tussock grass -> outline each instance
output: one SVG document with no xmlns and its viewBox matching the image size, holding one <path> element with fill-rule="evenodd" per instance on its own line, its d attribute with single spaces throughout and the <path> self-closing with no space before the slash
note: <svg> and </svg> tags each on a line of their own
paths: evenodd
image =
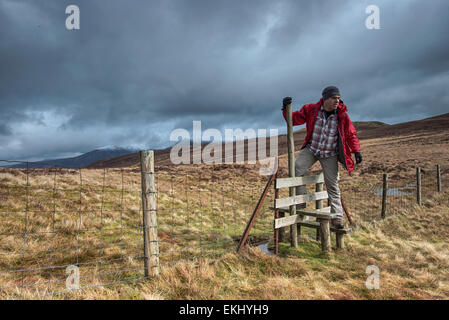
<svg viewBox="0 0 449 320">
<path fill-rule="evenodd" d="M 448 192 L 434 196 L 431 200 L 434 205 L 427 207 L 410 206 L 398 215 L 390 216 L 383 220 L 358 220 L 356 232 L 346 237 L 346 250 L 335 251 L 327 255 L 321 253 L 319 245 L 307 236 L 301 236 L 298 248 L 291 248 L 288 243 L 280 243 L 280 257 L 271 256 L 263 253 L 256 247 L 247 246 L 240 255 L 228 251 L 211 258 L 206 257 L 193 260 L 183 260 L 162 267 L 160 277 L 143 281 L 83 290 L 46 297 L 52 299 L 252 299 L 446 299 L 449 294 L 449 246 L 446 241 L 448 229 L 446 224 L 442 224 L 449 212 L 445 204 L 449 198 Z M 380 290 L 369 290 L 364 286 L 368 276 L 365 272 L 367 265 L 377 265 L 380 270 Z M 37 288 L 31 288 L 2 296 L 2 298 L 35 298 Z M 417 221 L 421 221 L 426 226 L 417 230 L 414 226 Z"/>
<path fill-rule="evenodd" d="M 291 248 L 288 243 L 280 243 L 280 257 L 265 254 L 255 247 L 247 246 L 239 256 L 233 252 L 267 179 L 258 175 L 256 167 L 241 165 L 156 167 L 158 194 L 158 234 L 160 242 L 160 277 L 139 281 L 132 280 L 143 276 L 139 168 L 75 171 L 31 170 L 28 178 L 24 170 L 1 170 L 0 175 L 0 271 L 28 269 L 33 271 L 0 273 L 0 287 L 11 287 L 0 291 L 1 299 L 98 299 L 445 299 L 449 296 L 449 245 L 445 242 L 448 237 L 449 193 L 435 194 L 434 165 L 424 151 L 437 150 L 440 158 L 449 160 L 448 152 L 422 145 L 423 151 L 411 149 L 409 143 L 416 143 L 416 136 L 397 140 L 367 140 L 364 146 L 364 161 L 351 178 L 341 170 L 342 194 L 355 222 L 355 232 L 345 237 L 346 249 L 337 251 L 333 240 L 333 253 L 323 255 L 311 229 L 304 229 L 297 248 Z M 46 293 L 65 289 L 65 268 L 46 268 L 80 263 L 81 285 L 87 287 L 118 281 L 123 283 L 50 295 Z M 271 238 L 273 213 L 268 207 L 273 204 L 273 189 L 269 194 L 251 232 L 252 237 L 259 240 Z M 389 173 L 391 187 L 404 193 L 388 197 L 386 219 L 380 219 L 381 198 L 378 194 L 384 170 Z M 414 163 L 423 167 L 423 206 L 416 206 L 413 191 Z M 368 265 L 377 265 L 380 271 L 380 290 L 368 290 L 364 284 L 368 276 L 365 271 Z M 447 185 L 448 166 L 442 165 L 443 186 Z M 286 168 L 286 155 L 280 158 L 281 167 Z M 311 175 L 321 170 L 317 163 L 312 168 Z M 282 190 L 280 197 L 288 196 L 288 190 Z M 309 186 L 309 191 L 314 192 L 314 186 Z"/>
</svg>

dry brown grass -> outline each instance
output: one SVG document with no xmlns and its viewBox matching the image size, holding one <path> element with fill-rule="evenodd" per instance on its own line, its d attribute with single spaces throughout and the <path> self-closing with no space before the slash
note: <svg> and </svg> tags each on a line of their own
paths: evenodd
<svg viewBox="0 0 449 320">
<path fill-rule="evenodd" d="M 346 249 L 327 255 L 321 254 L 319 245 L 307 235 L 314 236 L 310 230 L 300 238 L 300 246 L 295 249 L 283 242 L 280 246 L 280 257 L 267 256 L 258 249 L 249 247 L 240 255 L 233 253 L 236 238 L 241 234 L 267 179 L 258 175 L 257 167 L 243 165 L 201 166 L 157 166 L 159 236 L 162 268 L 160 276 L 154 279 L 86 289 L 43 297 L 47 299 L 447 299 L 449 295 L 449 246 L 446 242 L 449 232 L 449 193 L 435 194 L 434 165 L 442 164 L 443 186 L 449 185 L 449 145 L 444 136 L 421 135 L 362 140 L 364 161 L 351 177 L 341 170 L 341 189 L 356 223 L 356 232 L 346 237 Z M 123 273 L 125 280 L 142 275 L 142 259 L 133 257 L 141 255 L 140 177 L 138 167 L 122 169 L 93 170 L 54 172 L 35 170 L 27 177 L 23 170 L 3 170 L 0 174 L 0 248 L 1 252 L 0 271 L 66 265 L 81 262 L 88 263 L 80 267 L 83 286 L 90 286 L 118 279 L 113 272 L 129 269 L 133 271 Z M 48 286 L 51 281 L 66 278 L 65 268 L 50 270 L 38 270 L 27 273 L 0 273 L 0 287 L 39 283 L 35 286 L 0 290 L 0 299 L 33 299 L 51 290 L 63 289 L 66 282 L 60 281 Z M 413 194 L 389 197 L 387 219 L 380 219 L 381 197 L 373 195 L 381 186 L 382 172 L 389 172 L 391 187 L 401 187 L 414 182 L 414 166 L 419 164 L 423 169 L 423 206 L 416 206 Z M 271 237 L 272 213 L 267 207 L 273 203 L 271 193 L 252 232 L 260 237 Z M 380 270 L 380 290 L 368 290 L 365 286 L 367 265 L 376 264 Z M 286 175 L 287 160 L 285 155 L 280 158 L 281 174 Z M 120 263 L 97 263 L 100 257 L 105 260 L 117 258 Z M 23 255 L 25 229 L 28 235 Z M 316 163 L 311 172 L 320 171 Z M 204 258 L 186 260 L 205 254 Z"/>
</svg>

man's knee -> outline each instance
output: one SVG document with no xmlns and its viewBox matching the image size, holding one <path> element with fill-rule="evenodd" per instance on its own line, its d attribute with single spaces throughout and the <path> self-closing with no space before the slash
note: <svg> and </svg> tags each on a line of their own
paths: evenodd
<svg viewBox="0 0 449 320">
<path fill-rule="evenodd" d="M 340 198 L 340 190 L 338 186 L 339 185 L 330 186 L 326 185 L 326 189 L 329 196 L 333 198 Z"/>
<path fill-rule="evenodd" d="M 301 177 L 305 175 L 307 173 L 308 169 L 308 168 L 303 165 L 301 165 L 296 162 L 295 163 L 295 176 L 297 177 Z"/>
</svg>

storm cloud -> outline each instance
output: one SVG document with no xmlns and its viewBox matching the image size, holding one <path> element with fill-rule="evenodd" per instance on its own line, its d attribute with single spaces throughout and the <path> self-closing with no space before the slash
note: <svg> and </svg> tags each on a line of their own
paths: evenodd
<svg viewBox="0 0 449 320">
<path fill-rule="evenodd" d="M 373 1 L 221 0 L 131 0 L 127 1 L 111 0 L 68 1 L 56 0 L 1 0 L 0 8 L 0 159 L 39 159 L 72 155 L 110 144 L 146 148 L 162 148 L 170 145 L 169 136 L 174 128 L 192 130 L 192 120 L 201 120 L 203 129 L 216 128 L 222 131 L 226 128 L 277 128 L 285 133 L 285 124 L 279 110 L 283 96 L 293 96 L 294 110 L 306 103 L 319 101 L 322 88 L 328 85 L 338 85 L 353 121 L 379 121 L 394 123 L 424 118 L 448 112 L 449 98 L 449 22 L 445 15 L 449 10 L 449 2 L 443 0 L 427 2 L 417 0 Z M 372 3 L 380 8 L 380 30 L 367 30 L 365 8 Z M 80 8 L 80 30 L 66 30 L 66 7 L 73 4 Z"/>
</svg>

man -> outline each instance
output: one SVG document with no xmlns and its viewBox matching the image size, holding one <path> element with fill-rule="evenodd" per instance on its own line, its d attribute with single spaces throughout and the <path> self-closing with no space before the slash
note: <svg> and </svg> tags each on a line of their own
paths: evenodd
<svg viewBox="0 0 449 320">
<path fill-rule="evenodd" d="M 332 220 L 332 225 L 340 229 L 344 228 L 343 217 L 343 211 L 340 196 L 340 191 L 337 180 L 338 172 L 338 160 L 350 174 L 354 169 L 354 161 L 352 160 L 351 153 L 355 153 L 356 164 L 362 163 L 362 156 L 360 152 L 360 144 L 356 135 L 356 131 L 346 112 L 347 108 L 341 99 L 340 90 L 334 86 L 328 86 L 322 92 L 322 98 L 316 103 L 305 104 L 299 111 L 292 112 L 292 119 L 293 125 L 301 125 L 306 123 L 307 132 L 305 140 L 295 161 L 295 176 L 299 177 L 305 175 L 309 169 L 316 161 L 320 161 L 323 170 L 324 178 L 329 198 L 332 213 L 336 213 L 338 217 Z M 283 99 L 283 115 L 286 120 L 286 106 L 292 103 L 292 97 L 287 97 Z M 306 186 L 296 187 L 296 194 L 306 194 Z"/>
</svg>

